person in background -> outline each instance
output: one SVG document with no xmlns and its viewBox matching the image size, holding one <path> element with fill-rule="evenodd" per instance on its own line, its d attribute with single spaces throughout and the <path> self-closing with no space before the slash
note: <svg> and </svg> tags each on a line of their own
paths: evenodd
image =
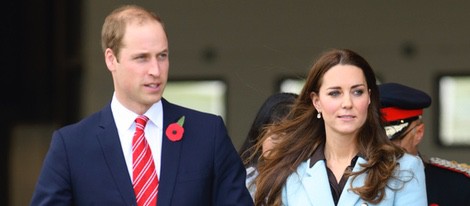
<svg viewBox="0 0 470 206">
<path fill-rule="evenodd" d="M 114 92 L 111 102 L 100 111 L 75 124 L 64 127 L 55 131 L 34 192 L 31 205 L 150 205 L 155 206 L 184 205 L 199 206 L 236 205 L 245 206 L 254 204 L 245 185 L 246 175 L 244 166 L 231 141 L 221 117 L 178 106 L 167 101 L 162 96 L 168 78 L 169 64 L 169 47 L 164 25 L 160 17 L 142 7 L 131 5 L 126 5 L 116 9 L 106 17 L 102 30 L 102 46 L 105 62 L 113 78 Z"/>
<path fill-rule="evenodd" d="M 386 123 L 385 129 L 388 136 L 393 143 L 402 147 L 409 153 L 415 155 L 420 156 L 424 163 L 425 167 L 426 185 L 428 201 L 429 205 L 434 206 L 470 205 L 470 168 L 465 164 L 460 164 L 454 161 L 449 161 L 434 157 L 428 159 L 419 152 L 419 143 L 423 140 L 425 131 L 425 124 L 422 119 L 424 109 L 429 107 L 432 101 L 430 96 L 424 92 L 398 83 L 385 83 L 379 85 L 381 106 L 381 110 Z"/>
<path fill-rule="evenodd" d="M 391 143 L 386 136 L 380 110 L 379 93 L 374 73 L 371 67 L 363 57 L 348 49 L 333 49 L 321 55 L 310 70 L 299 97 L 293 106 L 288 118 L 280 123 L 268 128 L 268 132 L 263 138 L 273 135 L 278 136 L 278 141 L 267 156 L 261 159 L 258 164 L 259 175 L 256 180 L 255 206 L 265 205 L 274 206 L 286 205 L 290 206 L 325 205 L 351 206 L 356 205 L 408 205 L 423 206 L 427 205 L 423 164 L 419 158 L 405 153 L 401 148 Z"/>
<path fill-rule="evenodd" d="M 257 170 L 257 166 L 258 160 L 262 154 L 267 154 L 274 144 L 271 136 L 262 143 L 262 149 L 256 150 L 255 146 L 259 141 L 264 129 L 268 126 L 279 122 L 288 115 L 290 109 L 298 95 L 293 93 L 275 93 L 267 98 L 259 109 L 253 122 L 250 128 L 247 136 L 242 146 L 239 151 L 239 154 L 244 162 L 247 173 L 246 185 L 252 195 L 254 194 L 255 186 L 253 185 L 253 181 L 256 177 L 258 173 Z"/>
</svg>

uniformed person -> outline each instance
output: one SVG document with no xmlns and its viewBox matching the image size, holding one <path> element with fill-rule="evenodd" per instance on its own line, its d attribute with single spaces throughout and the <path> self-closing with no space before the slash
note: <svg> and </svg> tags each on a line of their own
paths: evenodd
<svg viewBox="0 0 470 206">
<path fill-rule="evenodd" d="M 425 125 L 422 119 L 423 110 L 431 105 L 431 97 L 422 91 L 396 83 L 384 83 L 379 86 L 382 114 L 386 123 L 385 129 L 390 140 L 396 144 L 402 147 L 409 153 L 420 156 L 424 163 L 425 169 L 428 204 L 431 206 L 470 206 L 470 167 L 466 164 L 460 164 L 454 161 L 450 161 L 434 157 L 426 160 L 419 152 L 418 147 L 424 136 L 424 129 Z"/>
</svg>

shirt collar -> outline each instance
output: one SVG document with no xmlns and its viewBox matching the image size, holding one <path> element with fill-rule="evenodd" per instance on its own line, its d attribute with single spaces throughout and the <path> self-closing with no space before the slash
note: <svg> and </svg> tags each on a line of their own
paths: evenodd
<svg viewBox="0 0 470 206">
<path fill-rule="evenodd" d="M 317 162 L 321 160 L 326 160 L 324 153 L 324 144 L 320 144 L 314 152 L 314 153 L 310 159 L 310 164 L 309 166 L 310 168 L 317 163 L 315 162 Z"/>
<path fill-rule="evenodd" d="M 324 153 L 325 144 L 323 143 L 321 144 L 320 144 L 314 152 L 311 158 L 310 159 L 310 164 L 309 166 L 310 168 L 317 163 L 315 162 L 317 162 L 321 160 L 326 161 L 326 159 Z M 365 157 L 363 154 L 359 153 L 351 160 L 351 161 L 355 163 L 358 157 L 365 159 Z"/>
<path fill-rule="evenodd" d="M 111 107 L 116 124 L 118 128 L 122 128 L 131 129 L 134 124 L 135 120 L 139 115 L 128 109 L 118 101 L 114 92 L 111 103 Z M 162 101 L 160 100 L 152 105 L 144 114 L 144 115 L 148 117 L 150 121 L 148 122 L 152 122 L 159 128 L 163 128 L 163 112 Z"/>
</svg>

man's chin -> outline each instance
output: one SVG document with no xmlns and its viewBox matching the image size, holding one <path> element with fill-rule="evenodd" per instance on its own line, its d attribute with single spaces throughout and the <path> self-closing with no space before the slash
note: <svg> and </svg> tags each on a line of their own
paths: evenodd
<svg viewBox="0 0 470 206">
<path fill-rule="evenodd" d="M 150 105 L 151 105 L 160 101 L 162 97 L 161 95 L 157 95 L 159 96 L 150 97 L 147 99 L 147 103 Z"/>
</svg>

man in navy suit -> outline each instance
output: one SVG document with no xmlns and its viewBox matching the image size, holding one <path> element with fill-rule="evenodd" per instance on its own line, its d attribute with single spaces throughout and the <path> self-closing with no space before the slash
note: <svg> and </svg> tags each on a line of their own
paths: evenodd
<svg viewBox="0 0 470 206">
<path fill-rule="evenodd" d="M 136 127 L 135 118 L 144 115 L 148 118 L 144 131 L 151 153 L 158 181 L 157 206 L 179 205 L 254 205 L 245 186 L 245 169 L 228 135 L 222 119 L 217 116 L 196 111 L 172 104 L 161 97 L 167 81 L 169 66 L 169 55 L 167 36 L 162 22 L 159 17 L 143 8 L 136 6 L 123 6 L 113 11 L 105 20 L 102 32 L 102 46 L 107 67 L 112 75 L 115 89 L 111 103 L 98 112 L 75 124 L 64 127 L 54 132 L 49 150 L 46 156 L 30 205 L 138 205 L 133 186 L 133 171 L 132 140 Z"/>
</svg>

